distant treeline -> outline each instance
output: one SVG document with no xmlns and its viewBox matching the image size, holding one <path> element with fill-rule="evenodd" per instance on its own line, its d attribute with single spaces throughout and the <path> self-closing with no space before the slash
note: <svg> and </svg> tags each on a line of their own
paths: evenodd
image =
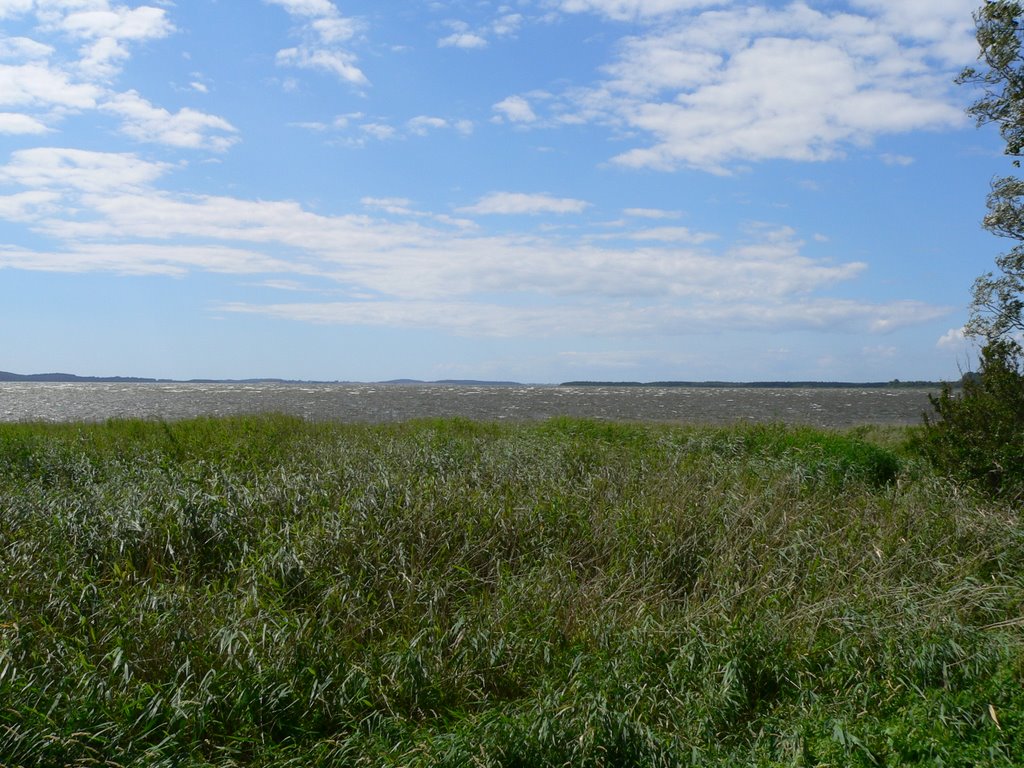
<svg viewBox="0 0 1024 768">
<path fill-rule="evenodd" d="M 693 388 L 828 388 L 941 388 L 944 382 L 924 381 L 902 381 L 898 379 L 886 382 L 843 382 L 821 381 L 772 381 L 750 382 L 702 381 L 666 381 L 644 382 L 620 381 L 571 381 L 558 384 L 563 387 L 575 386 L 580 387 L 593 386 L 616 387 Z"/>
<path fill-rule="evenodd" d="M 177 383 L 210 384 L 221 383 L 234 384 L 277 383 L 294 383 L 298 384 L 319 383 L 342 383 L 337 381 L 327 382 L 283 379 L 277 378 L 223 379 L 193 379 L 183 380 L 164 378 L 130 377 L 124 376 L 81 376 L 73 374 L 62 373 L 18 374 L 4 371 L 0 371 L 0 382 L 35 382 L 58 383 Z"/>
<path fill-rule="evenodd" d="M 99 383 L 110 382 L 115 383 L 119 382 L 130 383 L 154 383 L 162 380 L 152 378 L 126 377 L 115 376 L 108 377 L 79 376 L 74 374 L 60 373 L 25 374 L 18 374 L 4 371 L 0 371 L 0 382 L 86 382 Z"/>
</svg>

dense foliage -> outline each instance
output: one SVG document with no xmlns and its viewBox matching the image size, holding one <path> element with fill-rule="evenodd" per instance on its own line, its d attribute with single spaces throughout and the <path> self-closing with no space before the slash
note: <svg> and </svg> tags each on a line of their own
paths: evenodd
<svg viewBox="0 0 1024 768">
<path fill-rule="evenodd" d="M 995 234 L 1017 241 L 1018 245 L 996 259 L 999 274 L 988 273 L 975 280 L 970 318 L 965 328 L 966 334 L 982 340 L 980 370 L 964 378 L 962 389 L 956 392 L 947 385 L 938 398 L 932 398 L 935 418 L 927 419 L 918 444 L 939 469 L 957 478 L 967 480 L 995 496 L 1024 499 L 1024 356 L 1020 342 L 1024 329 L 1024 181 L 1010 176 L 994 180 L 983 225 Z M 975 15 L 982 68 L 966 68 L 959 81 L 982 86 L 983 93 L 968 110 L 982 124 L 995 122 L 1005 140 L 1007 154 L 1018 159 L 1024 149 L 1024 26 L 1024 7 L 1017 1 L 997 0 L 985 3 Z"/>
<path fill-rule="evenodd" d="M 1021 51 L 1024 40 L 1024 5 L 1013 0 L 997 0 L 984 3 L 975 15 L 982 68 L 967 67 L 960 75 L 959 82 L 982 86 L 983 94 L 967 109 L 981 124 L 992 123 L 997 125 L 1004 140 L 1006 154 L 1019 158 L 1024 148 L 1024 56 Z M 995 179 L 988 201 L 988 213 L 984 220 L 985 228 L 997 235 L 1022 243 L 996 259 L 1000 274 L 988 273 L 978 278 L 974 285 L 972 315 L 967 327 L 968 332 L 989 342 L 1011 338 L 1024 331 L 1024 190 L 1024 182 L 1014 176 Z M 1013 162 L 1019 168 L 1019 159 Z"/>
<path fill-rule="evenodd" d="M 925 428 L 917 438 L 917 445 L 941 471 L 970 483 L 996 497 L 1024 502 L 1024 374 L 1019 346 L 1003 339 L 983 347 L 980 371 L 963 379 L 961 388 L 956 391 L 947 384 L 939 396 L 930 398 L 935 412 L 933 419 L 926 416 Z"/>
<path fill-rule="evenodd" d="M 1020 620 L 1024 595 L 1024 526 L 1011 509 L 976 499 L 867 436 L 775 427 L 705 429 L 560 420 L 526 426 L 447 421 L 368 427 L 267 417 L 163 423 L 127 421 L 96 425 L 0 425 L 0 764 L 24 766 L 331 766 L 1024 765 L 1024 659 Z"/>
</svg>

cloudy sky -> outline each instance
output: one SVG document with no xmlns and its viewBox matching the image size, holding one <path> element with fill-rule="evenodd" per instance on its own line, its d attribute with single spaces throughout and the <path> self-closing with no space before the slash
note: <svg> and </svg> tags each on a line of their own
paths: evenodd
<svg viewBox="0 0 1024 768">
<path fill-rule="evenodd" d="M 971 14 L 978 0 L 435 0 L 0 0 L 0 370 L 177 377 L 275 377 L 349 380 L 475 378 L 551 382 L 573 379 L 929 379 L 954 377 L 974 359 L 960 336 L 972 281 L 1008 246 L 979 228 L 990 179 L 1011 170 L 993 127 L 978 130 L 962 111 L 973 95 L 951 79 L 977 56 Z"/>
</svg>

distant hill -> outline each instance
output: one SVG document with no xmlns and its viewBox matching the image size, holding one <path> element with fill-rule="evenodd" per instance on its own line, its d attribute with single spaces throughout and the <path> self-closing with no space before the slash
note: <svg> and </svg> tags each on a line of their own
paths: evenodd
<svg viewBox="0 0 1024 768">
<path fill-rule="evenodd" d="M 313 382 L 275 378 L 229 379 L 196 379 L 182 380 L 162 378 L 131 377 L 121 376 L 82 376 L 64 373 L 21 374 L 0 371 L 0 382 L 39 382 L 62 383 L 195 383 L 199 384 L 212 383 L 231 383 L 236 384 L 259 383 L 340 383 L 338 382 Z"/>
<path fill-rule="evenodd" d="M 359 383 L 345 381 L 295 380 L 276 378 L 217 379 L 191 379 L 187 380 L 116 376 L 103 377 L 97 376 L 82 376 L 65 373 L 20 374 L 0 371 L 0 382 L 96 383 L 149 383 L 242 384 L 274 383 L 289 384 L 326 384 Z M 485 386 L 521 386 L 520 382 L 506 381 L 466 380 L 450 380 L 425 381 L 413 379 L 396 379 L 387 381 L 375 382 L 381 384 L 427 384 Z"/>
<path fill-rule="evenodd" d="M 18 374 L 4 371 L 0 371 L 0 382 L 51 382 L 60 383 L 64 382 L 101 383 L 152 383 L 165 380 L 149 378 L 115 376 L 109 377 L 80 376 L 72 374 L 62 373 Z"/>
</svg>

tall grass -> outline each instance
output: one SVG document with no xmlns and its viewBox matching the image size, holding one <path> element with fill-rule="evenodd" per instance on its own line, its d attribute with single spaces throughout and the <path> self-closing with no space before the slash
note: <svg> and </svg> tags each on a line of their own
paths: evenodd
<svg viewBox="0 0 1024 768">
<path fill-rule="evenodd" d="M 707 429 L 562 420 L 515 426 L 452 420 L 381 426 L 318 424 L 272 416 L 165 423 L 122 420 L 101 425 L 0 425 L 0 764 L 35 766 L 381 765 L 522 766 L 595 765 L 1011 765 L 1024 763 L 1024 531 L 1017 510 L 979 499 L 870 437 L 772 426 Z"/>
</svg>

